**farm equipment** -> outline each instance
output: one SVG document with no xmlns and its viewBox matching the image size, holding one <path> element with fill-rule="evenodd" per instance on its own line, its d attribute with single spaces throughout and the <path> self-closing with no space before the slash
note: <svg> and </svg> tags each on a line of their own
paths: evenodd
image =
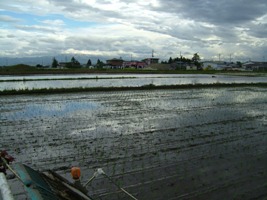
<svg viewBox="0 0 267 200">
<path fill-rule="evenodd" d="M 26 165 L 20 163 L 14 164 L 14 170 L 10 165 L 15 159 L 11 156 L 5 151 L 0 151 L 0 187 L 1 185 L 0 194 L 0 199 L 10 200 L 14 199 L 11 193 L 9 186 L 5 177 L 8 168 L 23 185 L 30 199 L 35 200 L 52 200 L 56 199 L 63 200 L 92 200 L 93 198 L 89 196 L 86 187 L 90 183 L 97 177 L 102 174 L 106 178 L 123 192 L 131 199 L 138 200 L 128 192 L 113 181 L 101 168 L 97 169 L 92 177 L 87 181 L 85 185 L 81 185 L 80 179 L 81 173 L 80 168 L 76 167 L 71 167 L 71 174 L 74 181 L 73 183 L 69 181 L 55 172 L 51 170 L 46 171 L 42 172 L 37 171 Z"/>
</svg>

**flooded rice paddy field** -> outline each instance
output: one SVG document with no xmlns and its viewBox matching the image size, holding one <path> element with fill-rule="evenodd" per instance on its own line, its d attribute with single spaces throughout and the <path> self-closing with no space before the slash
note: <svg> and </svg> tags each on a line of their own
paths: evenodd
<svg viewBox="0 0 267 200">
<path fill-rule="evenodd" d="M 241 88 L 199 89 L 109 92 L 79 93 L 73 94 L 4 96 L 0 96 L 0 130 L 1 134 L 0 149 L 5 149 L 16 158 L 16 162 L 21 162 L 41 171 L 51 169 L 71 180 L 69 172 L 71 166 L 79 166 L 82 170 L 82 182 L 85 183 L 93 174 L 95 169 L 101 168 L 118 183 L 138 199 L 267 199 L 267 88 L 245 87 Z M 95 199 L 127 199 L 127 197 L 115 187 L 105 178 L 100 176 L 88 187 L 90 195 Z M 24 190 L 15 179 L 8 180 L 17 199 L 27 199 Z"/>
<path fill-rule="evenodd" d="M 240 76 L 226 75 L 196 74 L 123 74 L 119 75 L 113 74 L 103 74 L 85 75 L 79 74 L 81 75 L 46 75 L 38 76 L 40 75 L 24 76 L 0 76 L 0 91 L 11 90 L 25 90 L 44 89 L 51 88 L 49 89 L 64 88 L 91 88 L 102 87 L 106 88 L 113 87 L 139 87 L 151 84 L 158 86 L 167 85 L 183 85 L 194 84 L 192 85 L 201 84 L 236 83 L 266 83 L 267 81 L 266 75 L 252 76 Z"/>
</svg>

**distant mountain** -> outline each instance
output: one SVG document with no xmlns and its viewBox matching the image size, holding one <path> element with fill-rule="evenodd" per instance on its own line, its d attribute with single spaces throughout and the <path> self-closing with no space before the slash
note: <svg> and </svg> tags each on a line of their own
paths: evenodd
<svg viewBox="0 0 267 200">
<path fill-rule="evenodd" d="M 95 64 L 96 63 L 98 59 L 104 62 L 105 63 L 107 59 L 111 59 L 111 57 L 95 56 L 75 55 L 58 55 L 56 56 L 51 56 L 31 57 L 0 57 L 0 66 L 9 66 L 13 65 L 22 64 L 28 65 L 35 66 L 38 64 L 46 66 L 47 65 L 51 66 L 53 57 L 55 57 L 56 58 L 58 62 L 69 62 L 73 56 L 74 56 L 76 60 L 77 60 L 82 64 L 86 64 L 89 58 L 92 62 L 92 64 Z"/>
</svg>

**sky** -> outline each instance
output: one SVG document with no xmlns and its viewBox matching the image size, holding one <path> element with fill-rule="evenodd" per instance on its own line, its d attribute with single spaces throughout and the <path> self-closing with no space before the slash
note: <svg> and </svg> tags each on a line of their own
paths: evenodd
<svg viewBox="0 0 267 200">
<path fill-rule="evenodd" d="M 72 56 L 85 62 L 89 59 L 99 59 L 121 58 L 125 60 L 134 59 L 138 60 L 150 57 L 152 53 L 162 61 L 181 56 L 191 59 L 194 53 L 198 53 L 202 60 L 246 61 L 248 60 L 267 61 L 267 0 L 261 0 L 130 0 L 0 0 L 0 62 L 7 64 L 24 59 L 40 58 L 51 61 L 51 57 L 55 57 L 60 61 L 68 61 Z"/>
</svg>

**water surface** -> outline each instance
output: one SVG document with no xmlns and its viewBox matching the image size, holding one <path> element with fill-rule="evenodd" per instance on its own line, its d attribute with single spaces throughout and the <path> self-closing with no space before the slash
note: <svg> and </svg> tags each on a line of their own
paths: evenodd
<svg viewBox="0 0 267 200">
<path fill-rule="evenodd" d="M 232 76 L 228 75 L 221 75 L 189 74 L 173 74 L 121 74 L 117 75 L 111 74 L 95 74 L 93 75 L 41 75 L 27 76 L 0 76 L 0 91 L 9 90 L 39 89 L 50 88 L 81 88 L 104 87 L 138 87 L 146 85 L 153 84 L 157 86 L 166 85 L 173 85 L 196 84 L 202 84 L 225 83 L 252 83 L 267 82 L 267 78 L 265 77 Z"/>
</svg>

